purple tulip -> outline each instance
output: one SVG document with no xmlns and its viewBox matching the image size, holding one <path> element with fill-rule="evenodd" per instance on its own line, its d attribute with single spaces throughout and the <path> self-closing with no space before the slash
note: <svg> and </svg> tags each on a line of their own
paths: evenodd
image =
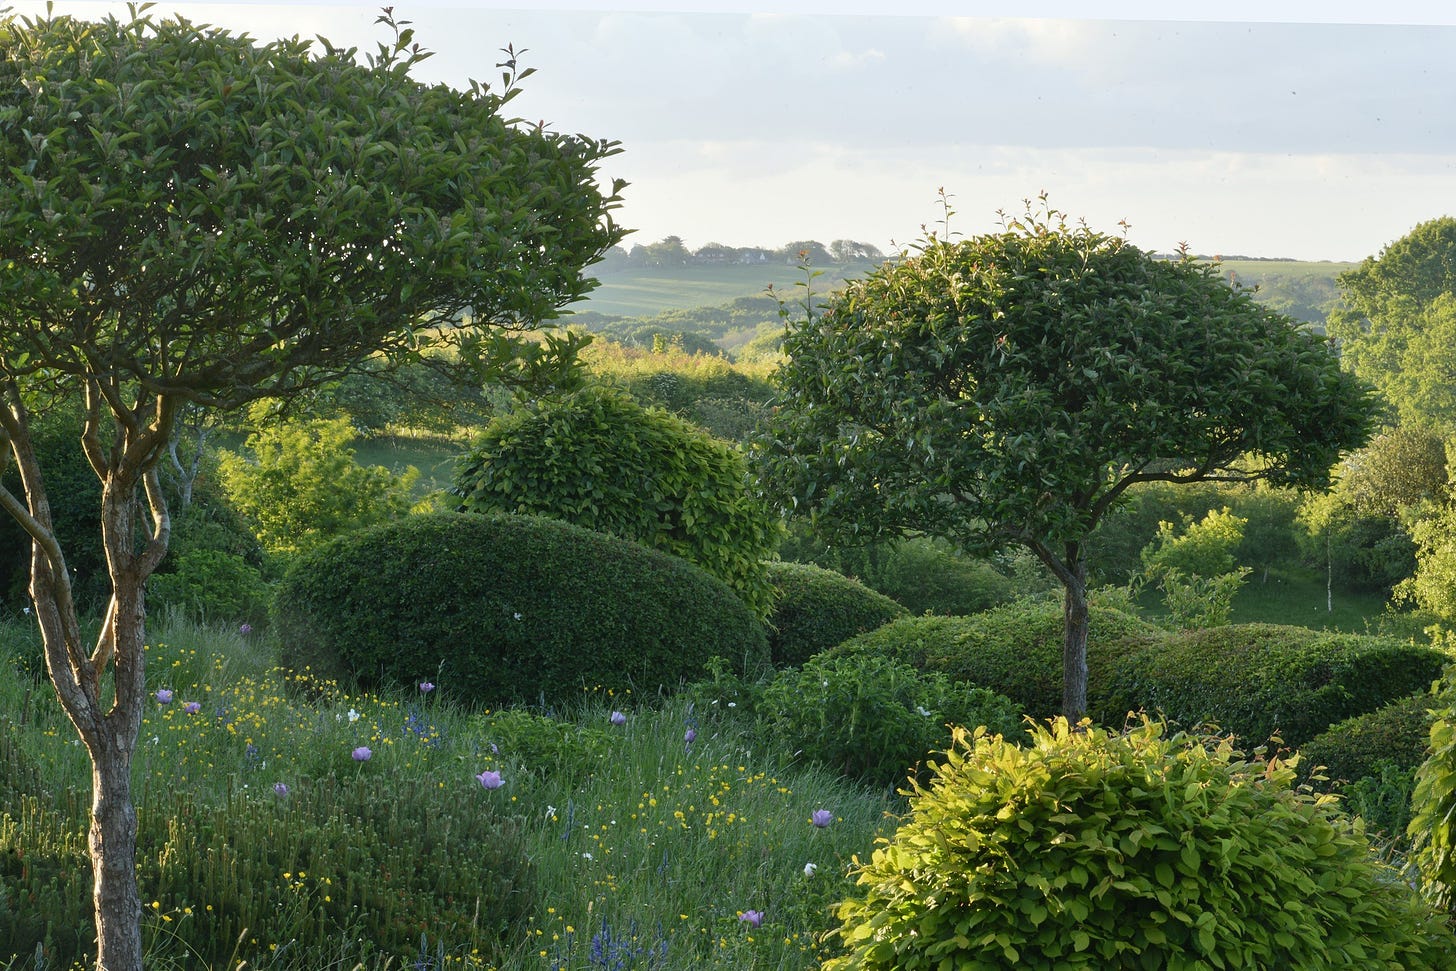
<svg viewBox="0 0 1456 971">
<path fill-rule="evenodd" d="M 435 689 L 435 685 L 431 682 L 425 681 L 418 684 L 418 686 L 421 693 L 427 694 L 431 692 Z"/>
<path fill-rule="evenodd" d="M 289 786 L 283 782 L 278 782 L 273 786 L 273 790 L 276 795 L 280 797 L 286 797 L 290 792 Z"/>
<path fill-rule="evenodd" d="M 352 758 L 356 761 L 363 762 L 372 759 L 372 750 L 365 746 L 361 746 L 354 749 L 352 753 Z"/>
<path fill-rule="evenodd" d="M 493 790 L 499 788 L 503 785 L 503 780 L 499 772 L 486 770 L 475 776 L 484 789 Z"/>
<path fill-rule="evenodd" d="M 755 910 L 745 910 L 739 916 L 739 920 L 746 923 L 755 928 L 761 926 L 762 921 L 764 916 L 763 912 Z"/>
<path fill-rule="evenodd" d="M 196 714 L 200 712 L 201 706 L 199 702 L 192 701 L 186 703 L 184 706 L 184 711 L 189 714 Z"/>
<path fill-rule="evenodd" d="M 239 633 L 245 636 L 251 633 L 252 629 L 251 625 L 247 623 L 242 623 L 239 628 Z"/>
<path fill-rule="evenodd" d="M 620 711 L 613 711 L 610 715 L 609 720 L 611 724 L 619 726 L 625 724 L 627 720 L 626 715 Z"/>
<path fill-rule="evenodd" d="M 173 700 L 174 694 L 170 689 L 163 688 L 156 691 L 155 696 L 156 700 L 161 704 L 168 704 Z"/>
<path fill-rule="evenodd" d="M 824 828 L 829 826 L 833 820 L 833 815 L 832 811 L 825 809 L 817 809 L 811 815 L 811 821 L 814 826 L 818 828 Z"/>
<path fill-rule="evenodd" d="M 685 731 L 684 740 L 689 745 L 694 742 L 697 736 L 695 729 L 690 728 Z"/>
</svg>

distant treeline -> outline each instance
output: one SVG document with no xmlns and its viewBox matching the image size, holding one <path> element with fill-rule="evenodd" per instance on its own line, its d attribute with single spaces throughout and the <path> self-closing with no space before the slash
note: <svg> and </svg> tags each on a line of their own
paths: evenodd
<svg viewBox="0 0 1456 971">
<path fill-rule="evenodd" d="M 886 260 L 886 254 L 873 244 L 847 239 L 834 240 L 826 246 L 815 240 L 792 241 L 779 247 L 734 247 L 712 242 L 690 250 L 679 236 L 669 236 L 655 243 L 614 246 L 605 256 L 598 269 L 609 272 L 617 268 L 680 266 L 745 265 L 780 263 L 795 265 L 807 262 L 812 265 L 878 264 Z"/>
</svg>

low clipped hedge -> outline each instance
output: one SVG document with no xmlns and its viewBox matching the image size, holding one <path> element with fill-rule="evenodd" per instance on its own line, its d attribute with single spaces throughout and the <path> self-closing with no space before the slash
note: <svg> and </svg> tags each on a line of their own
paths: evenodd
<svg viewBox="0 0 1456 971">
<path fill-rule="evenodd" d="M 809 564 L 776 561 L 768 564 L 769 578 L 778 594 L 769 621 L 769 645 L 774 666 L 799 666 L 811 657 L 861 633 L 877 629 L 890 621 L 907 615 L 906 609 L 891 599 L 839 573 Z"/>
<path fill-rule="evenodd" d="M 1037 720 L 1053 717 L 1061 712 L 1062 696 L 1063 611 L 1059 602 L 1023 600 L 968 617 L 910 617 L 894 621 L 877 630 L 849 640 L 835 650 L 846 653 L 869 652 L 883 654 L 919 668 L 994 691 L 1011 699 L 1024 713 Z M 1102 695 L 1117 659 L 1161 643 L 1166 632 L 1129 614 L 1111 608 L 1091 606 L 1087 652 L 1089 673 L 1089 707 Z M 1121 725 L 1125 712 L 1116 716 L 1115 722 Z"/>
<path fill-rule="evenodd" d="M 1160 725 L 1147 723 L 1124 734 L 1096 728 L 1077 732 L 1060 719 L 1017 745 L 993 736 L 958 732 L 951 750 L 932 766 L 933 779 L 911 793 L 908 815 L 859 872 L 855 897 L 837 906 L 839 954 L 821 965 L 825 971 L 912 971 L 1028 968 L 1085 971 L 1249 969 L 1437 971 L 1450 968 L 1456 938 L 1397 870 L 1378 860 L 1362 833 L 1328 800 L 1294 788 L 1294 771 L 1285 764 L 1247 761 L 1225 740 L 1164 734 Z"/>
<path fill-rule="evenodd" d="M 1430 710 L 1439 707 L 1439 701 L 1427 691 L 1396 700 L 1371 712 L 1350 718 L 1333 725 L 1300 747 L 1300 772 L 1307 777 L 1319 766 L 1329 783 L 1352 782 L 1378 775 L 1383 764 L 1402 770 L 1413 770 L 1424 761 L 1428 747 L 1430 730 L 1434 717 Z"/>
<path fill-rule="evenodd" d="M 1255 746 L 1277 734 L 1287 746 L 1299 747 L 1334 724 L 1427 689 L 1450 660 L 1444 652 L 1387 637 L 1349 634 L 1265 624 L 1251 624 L 1178 632 L 1157 648 L 1121 658 L 1099 708 L 1088 704 L 1094 718 L 1107 718 L 1142 706 L 1186 727 L 1209 721 Z"/>
<path fill-rule="evenodd" d="M 725 584 L 684 560 L 628 542 L 547 518 L 452 513 L 411 517 L 341 537 L 298 559 L 279 587 L 273 615 L 286 665 L 352 679 L 365 688 L 433 680 L 458 700 L 489 705 L 539 701 L 554 704 L 580 697 L 584 687 L 648 690 L 702 677 L 707 660 L 721 655 L 735 671 L 753 672 L 769 663 L 768 644 L 761 623 Z"/>
</svg>

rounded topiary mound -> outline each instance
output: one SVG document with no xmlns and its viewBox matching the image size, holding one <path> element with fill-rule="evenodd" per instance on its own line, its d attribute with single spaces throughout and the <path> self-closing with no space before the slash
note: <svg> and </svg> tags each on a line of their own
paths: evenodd
<svg viewBox="0 0 1456 971">
<path fill-rule="evenodd" d="M 768 622 L 771 654 L 775 666 L 797 666 L 816 654 L 859 634 L 876 629 L 890 621 L 907 615 L 905 608 L 889 598 L 841 574 L 809 564 L 775 561 L 768 564 L 769 577 L 778 594 Z"/>
<path fill-rule="evenodd" d="M 364 687 L 432 680 L 456 698 L 484 704 L 571 700 L 588 687 L 651 689 L 702 676 L 706 660 L 721 655 L 737 671 L 752 671 L 768 663 L 768 646 L 761 623 L 726 585 L 686 561 L 635 544 L 554 520 L 532 517 L 443 514 L 411 517 L 344 536 L 300 558 L 282 582 L 275 601 L 274 618 L 286 665 L 353 677 Z"/>
<path fill-rule="evenodd" d="M 1350 718 L 1335 724 L 1300 747 L 1300 772 L 1306 777 L 1317 767 L 1323 767 L 1322 774 L 1332 783 L 1353 782 L 1379 774 L 1382 763 L 1403 770 L 1414 769 L 1425 759 L 1433 717 L 1430 710 L 1439 706 L 1439 701 L 1427 691 L 1402 698 L 1368 713 Z"/>
<path fill-rule="evenodd" d="M 1078 732 L 1059 719 L 1051 729 L 1036 727 L 1024 748 L 992 736 L 959 734 L 945 761 L 933 764 L 931 783 L 912 792 L 909 816 L 857 877 L 863 896 L 840 904 L 838 935 L 847 952 L 824 964 L 825 971 L 1036 968 L 1081 971 L 1140 969 L 1282 968 L 1294 971 L 1334 971 L 1352 968 L 1448 969 L 1456 939 L 1396 871 L 1376 860 L 1366 839 L 1330 802 L 1292 789 L 1293 770 L 1284 765 L 1244 762 L 1226 741 L 1163 735 L 1160 726 L 1148 722 L 1121 736 L 1092 727 Z"/>
<path fill-rule="evenodd" d="M 1093 717 L 1107 718 L 1131 708 L 1145 708 L 1185 727 L 1210 722 L 1252 744 L 1261 744 L 1277 733 L 1285 744 L 1297 748 L 1335 723 L 1427 689 L 1450 659 L 1438 650 L 1387 637 L 1348 634 L 1255 623 L 1181 632 L 1170 636 L 1158 649 L 1121 658 L 1100 708 L 1088 702 Z"/>
<path fill-rule="evenodd" d="M 873 652 L 899 659 L 916 667 L 994 691 L 1014 701 L 1024 713 L 1039 721 L 1060 713 L 1062 698 L 1062 650 L 1064 626 L 1061 604 L 1049 601 L 1023 600 L 968 617 L 912 617 L 899 620 L 840 645 L 837 652 Z M 1165 632 L 1133 616 L 1110 608 L 1092 606 L 1087 647 L 1089 708 L 1100 697 L 1115 658 L 1161 642 Z"/>
</svg>

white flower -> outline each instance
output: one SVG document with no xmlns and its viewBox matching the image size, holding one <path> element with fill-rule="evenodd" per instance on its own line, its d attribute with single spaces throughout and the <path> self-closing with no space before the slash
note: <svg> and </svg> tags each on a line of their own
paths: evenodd
<svg viewBox="0 0 1456 971">
<path fill-rule="evenodd" d="M 583 852 L 581 855 L 583 859 L 590 861 L 594 858 L 590 852 Z"/>
<path fill-rule="evenodd" d="M 350 723 L 356 722 L 361 717 L 360 713 L 351 707 L 347 713 L 347 718 Z"/>
<path fill-rule="evenodd" d="M 523 618 L 520 612 L 513 612 L 513 620 L 519 621 Z"/>
<path fill-rule="evenodd" d="M 732 708 L 736 708 L 736 702 L 731 702 L 730 700 L 727 707 Z"/>
<path fill-rule="evenodd" d="M 807 862 L 803 868 L 804 877 L 813 877 L 817 871 L 818 868 L 816 864 L 812 862 Z"/>
<path fill-rule="evenodd" d="M 932 712 L 917 704 L 916 708 L 916 712 L 923 717 L 931 717 Z"/>
<path fill-rule="evenodd" d="M 547 819 L 557 819 L 557 812 L 556 807 L 548 804 L 547 811 Z"/>
</svg>

